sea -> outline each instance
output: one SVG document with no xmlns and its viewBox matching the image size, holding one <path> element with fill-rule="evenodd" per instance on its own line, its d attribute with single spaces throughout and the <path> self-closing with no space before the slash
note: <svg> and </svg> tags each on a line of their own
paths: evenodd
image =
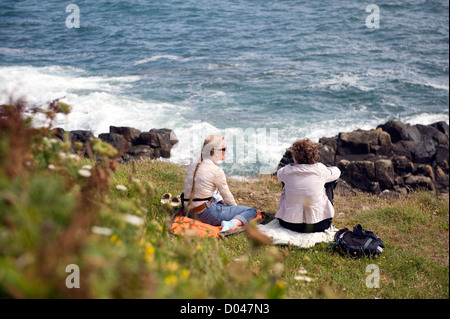
<svg viewBox="0 0 450 319">
<path fill-rule="evenodd" d="M 169 162 L 187 164 L 199 155 L 203 139 L 210 134 L 223 134 L 227 143 L 226 159 L 218 164 L 230 176 L 245 178 L 273 172 L 286 149 L 297 139 L 308 138 L 314 141 L 357 129 L 371 130 L 392 119 L 412 124 L 429 124 L 439 121 L 449 122 L 449 1 L 436 0 L 358 1 L 354 0 L 316 1 L 284 0 L 146 0 L 120 1 L 110 0 L 22 1 L 0 0 L 0 104 L 24 98 L 30 106 L 43 106 L 56 99 L 69 103 L 73 109 L 69 115 L 59 114 L 53 126 L 71 130 L 90 130 L 96 135 L 109 132 L 109 126 L 130 126 L 145 132 L 155 127 L 172 129 L 179 142 L 172 150 Z M 37 117 L 32 121 L 36 126 L 45 125 L 45 119 Z"/>
</svg>

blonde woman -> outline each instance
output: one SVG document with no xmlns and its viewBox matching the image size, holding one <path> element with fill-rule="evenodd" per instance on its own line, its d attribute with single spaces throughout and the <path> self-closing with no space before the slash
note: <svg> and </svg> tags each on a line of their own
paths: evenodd
<svg viewBox="0 0 450 319">
<path fill-rule="evenodd" d="M 204 140 L 200 161 L 191 163 L 187 170 L 187 174 L 184 184 L 184 200 L 185 214 L 190 217 L 215 226 L 222 226 L 221 233 L 234 227 L 244 225 L 251 219 L 256 217 L 257 213 L 256 209 L 249 207 L 237 205 L 234 198 L 229 189 L 224 172 L 220 167 L 216 166 L 216 162 L 225 159 L 226 149 L 226 142 L 222 136 L 212 135 Z"/>
</svg>

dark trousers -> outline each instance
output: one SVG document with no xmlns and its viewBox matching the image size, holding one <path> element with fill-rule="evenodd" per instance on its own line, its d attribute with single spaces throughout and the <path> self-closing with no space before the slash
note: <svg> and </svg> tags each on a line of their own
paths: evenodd
<svg viewBox="0 0 450 319">
<path fill-rule="evenodd" d="M 298 223 L 292 223 L 286 222 L 278 218 L 280 225 L 287 229 L 302 233 L 322 232 L 330 227 L 332 222 L 332 218 L 329 218 L 314 224 Z M 328 198 L 332 205 L 334 205 L 334 190 L 337 184 L 337 180 L 326 184 L 325 183 L 325 188 L 326 194 Z"/>
</svg>

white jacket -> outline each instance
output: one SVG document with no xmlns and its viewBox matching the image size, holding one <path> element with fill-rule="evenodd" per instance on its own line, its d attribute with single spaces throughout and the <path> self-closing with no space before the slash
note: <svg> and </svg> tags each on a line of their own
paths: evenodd
<svg viewBox="0 0 450 319">
<path fill-rule="evenodd" d="M 205 159 L 200 165 L 196 177 L 196 183 L 193 198 L 201 198 L 218 197 L 216 190 L 218 190 L 224 201 L 228 205 L 237 205 L 234 198 L 229 189 L 223 169 L 217 166 L 209 159 Z M 189 199 L 191 195 L 193 176 L 197 163 L 192 161 L 187 170 L 187 174 L 184 183 L 184 198 Z M 196 207 L 203 204 L 204 201 L 191 202 L 191 207 Z M 185 206 L 189 203 L 185 202 Z"/>
<path fill-rule="evenodd" d="M 326 183 L 334 181 L 338 179 L 341 173 L 338 167 L 327 167 L 320 162 L 315 164 L 304 164 L 288 165 L 278 170 L 277 175 L 278 179 L 286 184 L 281 194 L 278 210 L 275 217 L 290 223 L 301 223 L 314 224 L 334 216 L 334 209 L 326 194 L 324 186 Z"/>
</svg>

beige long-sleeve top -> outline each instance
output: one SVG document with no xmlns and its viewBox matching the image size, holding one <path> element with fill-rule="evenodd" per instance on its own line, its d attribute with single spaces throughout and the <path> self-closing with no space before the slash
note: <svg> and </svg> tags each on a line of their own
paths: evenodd
<svg viewBox="0 0 450 319">
<path fill-rule="evenodd" d="M 196 181 L 194 193 L 194 198 L 206 198 L 213 197 L 217 189 L 220 193 L 226 205 L 237 205 L 234 198 L 229 189 L 223 169 L 217 166 L 209 159 L 205 159 L 200 165 L 196 177 Z M 191 199 L 191 193 L 193 180 L 193 176 L 197 163 L 194 161 L 189 165 L 184 183 L 184 199 Z M 191 202 L 191 208 L 196 207 L 204 203 L 204 201 Z M 184 205 L 188 205 L 186 201 Z"/>
<path fill-rule="evenodd" d="M 326 183 L 334 181 L 338 179 L 341 173 L 338 167 L 327 167 L 320 162 L 315 164 L 304 164 L 288 165 L 278 170 L 277 175 L 278 179 L 285 183 L 281 196 L 278 209 L 275 217 L 290 223 L 302 223 L 313 224 L 334 216 L 334 209 L 326 194 L 324 186 Z"/>
</svg>

